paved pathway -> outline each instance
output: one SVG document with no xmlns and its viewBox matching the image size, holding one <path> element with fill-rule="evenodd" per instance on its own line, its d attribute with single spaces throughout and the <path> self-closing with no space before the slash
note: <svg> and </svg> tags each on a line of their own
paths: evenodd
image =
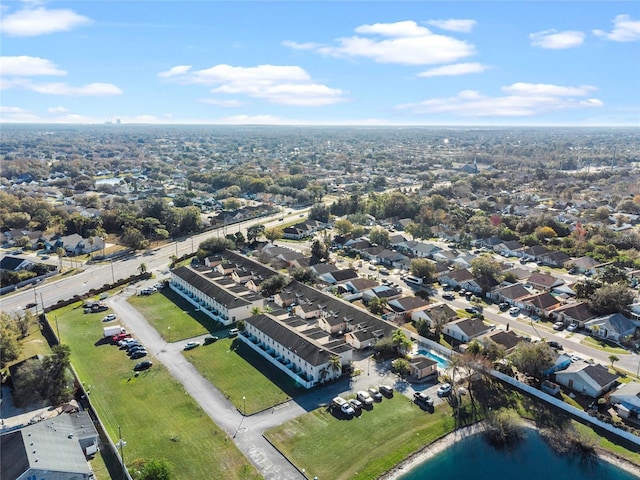
<svg viewBox="0 0 640 480">
<path fill-rule="evenodd" d="M 109 298 L 108 302 L 118 316 L 120 322 L 142 342 L 158 361 L 162 363 L 218 426 L 223 429 L 263 476 L 266 480 L 296 480 L 306 478 L 261 435 L 263 431 L 305 413 L 304 409 L 294 402 L 290 402 L 285 406 L 243 418 L 234 406 L 207 380 L 196 369 L 182 354 L 183 341 L 167 344 L 139 312 L 128 303 L 125 295 L 122 294 Z"/>
</svg>

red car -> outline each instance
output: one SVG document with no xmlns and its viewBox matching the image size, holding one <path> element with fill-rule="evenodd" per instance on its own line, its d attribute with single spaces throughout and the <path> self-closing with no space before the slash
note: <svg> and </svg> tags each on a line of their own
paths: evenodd
<svg viewBox="0 0 640 480">
<path fill-rule="evenodd" d="M 112 338 L 113 342 L 116 343 L 126 338 L 132 337 L 131 336 L 131 334 L 127 333 L 123 333 L 115 335 Z"/>
</svg>

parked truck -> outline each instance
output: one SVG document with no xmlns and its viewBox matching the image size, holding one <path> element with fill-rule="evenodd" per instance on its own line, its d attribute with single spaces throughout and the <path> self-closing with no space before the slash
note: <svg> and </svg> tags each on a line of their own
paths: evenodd
<svg viewBox="0 0 640 480">
<path fill-rule="evenodd" d="M 119 325 L 115 325 L 113 326 L 104 327 L 103 332 L 104 337 L 106 338 L 121 334 L 126 333 L 126 329 Z"/>
</svg>

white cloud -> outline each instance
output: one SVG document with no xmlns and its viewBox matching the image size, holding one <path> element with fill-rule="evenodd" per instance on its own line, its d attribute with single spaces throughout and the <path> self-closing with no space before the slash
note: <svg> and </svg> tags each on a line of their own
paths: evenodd
<svg viewBox="0 0 640 480">
<path fill-rule="evenodd" d="M 8 123 L 17 123 L 34 122 L 39 121 L 39 117 L 36 115 L 20 107 L 0 105 L 0 113 L 2 116 L 2 121 Z"/>
<path fill-rule="evenodd" d="M 103 96 L 118 95 L 122 94 L 122 90 L 118 87 L 109 83 L 92 83 L 77 87 L 60 82 L 44 83 L 33 83 L 30 79 L 15 78 L 11 79 L 2 79 L 2 89 L 13 88 L 21 88 L 34 91 L 41 94 L 75 96 Z"/>
<path fill-rule="evenodd" d="M 475 47 L 470 43 L 448 36 L 435 34 L 425 27 L 419 25 L 413 21 L 404 21 L 393 23 L 381 23 L 370 25 L 361 25 L 354 30 L 360 35 L 336 39 L 338 46 L 309 43 L 283 42 L 283 45 L 300 50 L 314 50 L 322 54 L 337 57 L 360 57 L 372 59 L 376 62 L 409 65 L 425 65 L 454 62 L 462 58 L 475 54 Z M 361 35 L 371 35 L 375 37 L 367 37 Z"/>
<path fill-rule="evenodd" d="M 482 73 L 490 67 L 479 63 L 458 63 L 460 64 L 455 64 L 432 68 L 417 75 L 421 77 L 450 76 L 464 75 L 474 73 Z"/>
<path fill-rule="evenodd" d="M 56 106 L 58 107 L 51 107 L 47 109 L 47 112 L 56 114 L 57 113 L 66 113 L 70 111 L 66 108 L 61 106 Z"/>
<path fill-rule="evenodd" d="M 158 73 L 160 74 L 157 75 L 162 78 L 168 78 L 173 77 L 178 75 L 182 75 L 188 72 L 192 67 L 191 65 L 186 65 L 184 66 L 177 66 L 173 67 L 167 71 Z"/>
<path fill-rule="evenodd" d="M 236 100 L 228 100 L 208 98 L 204 98 L 199 100 L 201 104 L 202 103 L 218 106 L 225 108 L 237 108 L 246 104 L 242 101 Z"/>
<path fill-rule="evenodd" d="M 556 30 L 552 29 L 534 33 L 529 35 L 533 46 L 548 49 L 563 49 L 574 48 L 583 44 L 585 37 L 585 33 L 578 31 L 565 31 L 559 32 Z"/>
<path fill-rule="evenodd" d="M 593 34 L 603 37 L 609 40 L 621 42 L 630 42 L 640 40 L 640 21 L 632 20 L 630 16 L 626 14 L 622 14 L 615 17 L 613 21 L 614 27 L 610 33 L 600 30 L 592 30 Z"/>
<path fill-rule="evenodd" d="M 5 34 L 12 36 L 24 37 L 35 36 L 67 31 L 79 26 L 91 23 L 90 19 L 67 9 L 46 9 L 42 7 L 28 8 L 4 15 L 0 24 L 0 31 Z"/>
<path fill-rule="evenodd" d="M 444 30 L 467 33 L 471 31 L 476 24 L 476 20 L 464 19 L 450 19 L 446 20 L 430 20 L 425 23 L 439 28 Z"/>
<path fill-rule="evenodd" d="M 512 94 L 523 95 L 529 95 L 533 96 L 537 95 L 548 96 L 582 96 L 586 95 L 590 92 L 597 90 L 597 88 L 592 86 L 567 87 L 548 84 L 536 84 L 520 82 L 508 86 L 502 87 L 502 91 Z"/>
<path fill-rule="evenodd" d="M 231 116 L 218 119 L 216 123 L 227 124 L 263 124 L 267 125 L 276 124 L 290 124 L 291 122 L 281 118 L 269 115 L 238 115 L 234 116 Z"/>
<path fill-rule="evenodd" d="M 518 83 L 501 88 L 508 95 L 495 97 L 490 97 L 473 90 L 460 91 L 455 97 L 430 99 L 421 102 L 398 105 L 395 109 L 415 114 L 422 114 L 447 113 L 467 117 L 490 117 L 495 116 L 508 117 L 531 116 L 553 111 L 577 108 L 586 108 L 601 107 L 605 104 L 599 99 L 591 98 L 586 100 L 573 98 L 586 95 L 596 88 L 588 86 L 574 87 L 567 87 L 545 84 Z"/>
<path fill-rule="evenodd" d="M 333 104 L 346 101 L 342 90 L 315 83 L 305 70 L 297 66 L 260 65 L 253 67 L 237 67 L 224 64 L 220 64 L 207 69 L 196 71 L 187 71 L 173 75 L 173 80 L 183 84 L 194 84 L 214 87 L 210 92 L 217 94 L 245 95 L 254 98 L 262 99 L 272 103 L 299 106 L 319 106 Z"/>
<path fill-rule="evenodd" d="M 36 76 L 40 75 L 51 76 L 65 76 L 67 72 L 58 68 L 55 64 L 48 60 L 39 57 L 23 56 L 2 56 L 0 59 L 0 76 Z"/>
</svg>

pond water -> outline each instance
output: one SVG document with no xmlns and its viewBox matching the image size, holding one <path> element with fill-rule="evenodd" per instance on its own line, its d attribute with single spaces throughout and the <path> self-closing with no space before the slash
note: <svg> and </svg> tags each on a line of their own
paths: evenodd
<svg viewBox="0 0 640 480">
<path fill-rule="evenodd" d="M 460 441 L 416 467 L 399 478 L 406 480 L 443 479 L 452 480 L 570 480 L 638 480 L 636 476 L 609 463 L 599 459 L 594 463 L 584 462 L 567 454 L 558 454 L 543 440 L 536 430 L 527 430 L 526 439 L 511 449 L 497 449 L 489 445 L 481 435 L 474 435 Z"/>
</svg>

